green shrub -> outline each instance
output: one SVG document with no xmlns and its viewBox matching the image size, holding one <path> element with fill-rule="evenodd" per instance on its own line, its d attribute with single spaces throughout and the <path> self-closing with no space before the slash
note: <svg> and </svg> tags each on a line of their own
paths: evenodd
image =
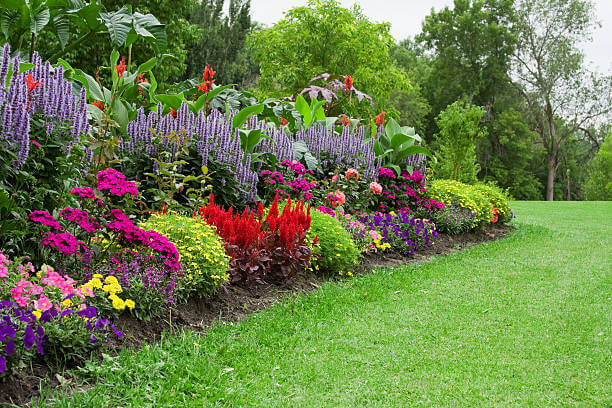
<svg viewBox="0 0 612 408">
<path fill-rule="evenodd" d="M 147 222 L 140 224 L 142 228 L 155 230 L 164 235 L 174 244 L 180 255 L 180 260 L 183 266 L 184 272 L 183 286 L 180 291 L 186 294 L 195 293 L 199 295 L 207 295 L 213 293 L 217 288 L 228 281 L 229 258 L 226 254 L 224 244 L 221 238 L 214 232 L 214 228 L 202 222 L 197 218 L 169 214 L 167 215 L 152 215 Z"/>
<path fill-rule="evenodd" d="M 507 195 L 500 189 L 493 186 L 481 184 L 473 185 L 469 185 L 453 180 L 436 180 L 427 185 L 428 193 L 428 197 L 444 202 L 447 205 L 457 205 L 475 214 L 472 228 L 481 227 L 492 221 L 493 216 L 492 209 L 497 207 L 498 211 L 498 222 L 505 222 L 509 220 L 511 216 Z"/>
<path fill-rule="evenodd" d="M 352 271 L 358 261 L 360 253 L 353 241 L 349 232 L 344 229 L 337 219 L 329 215 L 313 209 L 311 212 L 311 225 L 308 235 L 310 243 L 317 237 L 317 243 L 313 249 L 313 253 L 321 257 L 317 259 L 312 257 L 312 265 L 314 270 L 335 275 L 352 275 Z"/>
</svg>

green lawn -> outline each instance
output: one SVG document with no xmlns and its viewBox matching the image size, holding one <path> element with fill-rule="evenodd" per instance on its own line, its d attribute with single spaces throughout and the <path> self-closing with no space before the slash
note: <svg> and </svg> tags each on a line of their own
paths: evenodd
<svg viewBox="0 0 612 408">
<path fill-rule="evenodd" d="M 215 326 L 203 337 L 189 333 L 169 339 L 132 355 L 127 352 L 97 368 L 101 382 L 93 388 L 67 397 L 49 397 L 45 404 L 70 407 L 191 407 L 214 406 L 243 407 L 552 407 L 557 406 L 610 407 L 612 403 L 612 203 L 531 203 L 519 202 L 514 204 L 518 229 L 510 238 L 476 247 L 448 257 L 440 257 L 429 263 L 382 270 L 337 284 L 327 284 L 311 294 L 287 300 L 240 323 Z"/>
</svg>

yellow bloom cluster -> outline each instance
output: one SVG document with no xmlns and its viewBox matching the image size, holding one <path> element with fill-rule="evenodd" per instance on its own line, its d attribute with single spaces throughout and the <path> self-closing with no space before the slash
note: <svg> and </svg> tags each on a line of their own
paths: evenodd
<svg viewBox="0 0 612 408">
<path fill-rule="evenodd" d="M 215 233 L 213 228 L 195 217 L 189 217 L 173 214 L 166 215 L 152 215 L 147 222 L 141 224 L 141 228 L 152 229 L 166 236 L 174 244 L 180 255 L 180 260 L 183 265 L 185 276 L 194 291 L 199 292 L 210 293 L 229 280 L 229 258 L 226 254 L 224 245 L 220 237 Z"/>
<path fill-rule="evenodd" d="M 95 292 L 100 290 L 104 292 L 112 303 L 113 308 L 117 310 L 123 310 L 127 307 L 128 309 L 133 310 L 135 306 L 135 302 L 130 299 L 122 299 L 116 294 L 124 292 L 122 288 L 115 276 L 110 275 L 105 278 L 100 274 L 94 274 L 91 280 L 84 284 L 81 288 L 82 293 L 95 295 Z"/>
<path fill-rule="evenodd" d="M 443 202 L 446 206 L 454 202 L 475 214 L 473 227 L 484 225 L 491 221 L 491 207 L 498 208 L 498 213 L 502 221 L 506 221 L 510 218 L 509 200 L 508 196 L 499 188 L 483 184 L 473 185 L 469 185 L 453 180 L 435 180 L 428 185 L 428 197 Z"/>
<path fill-rule="evenodd" d="M 390 244 L 388 243 L 383 243 L 382 244 L 381 239 L 375 239 L 373 241 L 376 247 L 381 250 L 385 250 L 390 248 Z"/>
</svg>

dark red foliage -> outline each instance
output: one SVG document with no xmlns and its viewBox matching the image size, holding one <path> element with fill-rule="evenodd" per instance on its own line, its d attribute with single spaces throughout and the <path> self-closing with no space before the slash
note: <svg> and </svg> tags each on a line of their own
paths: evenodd
<svg viewBox="0 0 612 408">
<path fill-rule="evenodd" d="M 267 281 L 280 282 L 294 277 L 298 271 L 308 267 L 310 262 L 311 250 L 305 241 L 311 222 L 309 205 L 304 209 L 304 202 L 300 201 L 292 205 L 290 198 L 280 213 L 277 195 L 265 219 L 263 206 L 260 202 L 256 210 L 245 209 L 241 214 L 235 213 L 233 208 L 225 209 L 214 203 L 214 197 L 211 192 L 208 206 L 200 208 L 199 214 L 194 211 L 194 216 L 198 215 L 206 222 L 214 227 L 226 244 L 226 251 L 231 258 L 230 265 L 231 283 L 263 283 Z"/>
</svg>

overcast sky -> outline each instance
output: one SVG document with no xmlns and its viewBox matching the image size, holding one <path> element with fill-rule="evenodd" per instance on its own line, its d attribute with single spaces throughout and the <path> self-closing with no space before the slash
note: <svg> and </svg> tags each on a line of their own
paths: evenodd
<svg viewBox="0 0 612 408">
<path fill-rule="evenodd" d="M 431 8 L 438 10 L 447 5 L 452 5 L 454 0 L 340 0 L 342 6 L 349 8 L 356 2 L 360 5 L 365 15 L 375 22 L 391 22 L 391 33 L 397 41 L 419 33 L 421 29 L 421 24 L 425 16 L 430 14 Z M 587 62 L 594 68 L 602 72 L 612 72 L 612 0 L 595 0 L 597 19 L 603 25 L 594 34 L 592 43 L 584 45 Z M 251 0 L 252 16 L 255 21 L 270 25 L 283 18 L 283 13 L 293 7 L 306 5 L 307 0 Z"/>
</svg>

